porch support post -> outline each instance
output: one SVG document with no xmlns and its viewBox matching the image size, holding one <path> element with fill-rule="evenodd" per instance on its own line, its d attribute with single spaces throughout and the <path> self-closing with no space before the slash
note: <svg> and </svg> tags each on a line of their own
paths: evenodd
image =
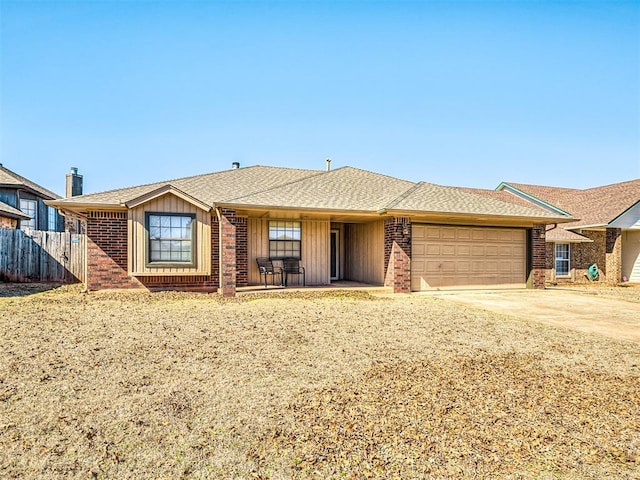
<svg viewBox="0 0 640 480">
<path fill-rule="evenodd" d="M 384 230 L 385 276 L 385 286 L 392 286 L 394 293 L 411 293 L 411 220 L 408 218 L 389 218 L 385 220 Z"/>
<path fill-rule="evenodd" d="M 235 210 L 222 208 L 216 210 L 219 222 L 219 280 L 220 278 L 218 291 L 224 297 L 235 297 L 236 293 L 236 237 L 235 214 Z"/>
<path fill-rule="evenodd" d="M 529 243 L 530 253 L 530 266 L 527 281 L 527 288 L 538 289 L 544 289 L 546 279 L 545 275 L 547 246 L 546 243 L 546 225 L 542 224 L 532 226 Z"/>
<path fill-rule="evenodd" d="M 607 228 L 606 231 L 605 267 L 606 283 L 613 284 L 617 284 L 621 282 L 622 276 L 622 230 L 619 228 Z"/>
</svg>

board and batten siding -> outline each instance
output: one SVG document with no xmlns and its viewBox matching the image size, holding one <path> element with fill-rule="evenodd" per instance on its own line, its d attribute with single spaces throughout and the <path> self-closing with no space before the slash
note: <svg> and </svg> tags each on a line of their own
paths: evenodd
<svg viewBox="0 0 640 480">
<path fill-rule="evenodd" d="M 384 221 L 376 221 L 371 223 L 359 224 L 345 224 L 345 273 L 344 277 L 349 280 L 372 284 L 384 284 Z"/>
<path fill-rule="evenodd" d="M 330 221 L 301 221 L 301 266 L 305 267 L 307 285 L 326 285 L 330 283 Z M 256 258 L 263 257 L 269 257 L 269 244 L 268 231 L 269 219 L 248 218 L 248 250 L 249 254 L 248 263 L 249 272 L 248 279 L 250 285 L 256 285 L 262 283 L 257 267 Z"/>
<path fill-rule="evenodd" d="M 211 214 L 170 193 L 150 201 L 130 210 L 128 215 L 129 233 L 129 274 L 136 275 L 211 275 Z M 196 267 L 150 267 L 146 263 L 148 244 L 147 244 L 145 212 L 170 213 L 180 213 L 195 214 L 196 218 L 195 237 L 195 245 Z"/>
</svg>

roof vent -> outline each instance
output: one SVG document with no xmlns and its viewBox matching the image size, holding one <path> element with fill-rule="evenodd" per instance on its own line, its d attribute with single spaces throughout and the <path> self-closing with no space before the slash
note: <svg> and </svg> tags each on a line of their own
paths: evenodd
<svg viewBox="0 0 640 480">
<path fill-rule="evenodd" d="M 326 160 L 326 171 L 330 171 L 330 168 L 331 160 L 332 159 L 328 158 Z"/>
<path fill-rule="evenodd" d="M 240 163 L 238 162 L 233 162 L 232 165 L 232 169 L 239 169 L 240 167 Z"/>
</svg>

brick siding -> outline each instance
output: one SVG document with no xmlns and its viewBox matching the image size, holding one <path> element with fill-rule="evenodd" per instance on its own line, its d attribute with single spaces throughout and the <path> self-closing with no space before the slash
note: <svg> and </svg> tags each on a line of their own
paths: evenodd
<svg viewBox="0 0 640 480">
<path fill-rule="evenodd" d="M 89 212 L 86 224 L 87 228 L 87 272 L 86 285 L 89 290 L 116 288 L 141 288 L 141 283 L 127 274 L 127 212 Z"/>
<path fill-rule="evenodd" d="M 385 220 L 384 229 L 384 252 L 385 286 L 392 286 L 395 293 L 411 293 L 411 271 L 410 267 L 411 251 L 411 220 L 408 218 L 389 218 Z"/>
<path fill-rule="evenodd" d="M 555 270 L 555 243 L 547 243 L 547 280 L 560 283 L 567 282 L 589 282 L 587 275 L 589 266 L 595 263 L 598 267 L 600 274 L 598 281 L 606 282 L 607 276 L 606 253 L 606 231 L 581 231 L 582 235 L 594 241 L 587 243 L 570 243 L 570 267 L 571 271 L 569 277 L 556 277 Z"/>
<path fill-rule="evenodd" d="M 17 228 L 17 221 L 16 219 L 0 216 L 0 228 L 4 228 L 13 229 Z"/>
<path fill-rule="evenodd" d="M 545 289 L 545 272 L 547 264 L 546 257 L 547 259 L 546 231 L 546 227 L 543 223 L 542 225 L 534 225 L 531 232 L 531 273 L 530 271 L 531 278 L 529 284 L 530 288 L 537 289 Z"/>
<path fill-rule="evenodd" d="M 621 282 L 622 276 L 622 230 L 619 228 L 606 228 L 606 248 L 605 252 L 606 276 L 606 282 L 610 284 L 617 284 Z"/>
</svg>

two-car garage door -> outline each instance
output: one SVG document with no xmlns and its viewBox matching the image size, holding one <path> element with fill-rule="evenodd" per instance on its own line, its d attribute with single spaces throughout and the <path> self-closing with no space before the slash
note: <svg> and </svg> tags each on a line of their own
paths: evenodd
<svg viewBox="0 0 640 480">
<path fill-rule="evenodd" d="M 418 291 L 439 288 L 473 287 L 484 286 L 505 286 L 524 287 L 526 282 L 526 230 L 519 228 L 498 228 L 412 224 L 411 290 Z"/>
</svg>

